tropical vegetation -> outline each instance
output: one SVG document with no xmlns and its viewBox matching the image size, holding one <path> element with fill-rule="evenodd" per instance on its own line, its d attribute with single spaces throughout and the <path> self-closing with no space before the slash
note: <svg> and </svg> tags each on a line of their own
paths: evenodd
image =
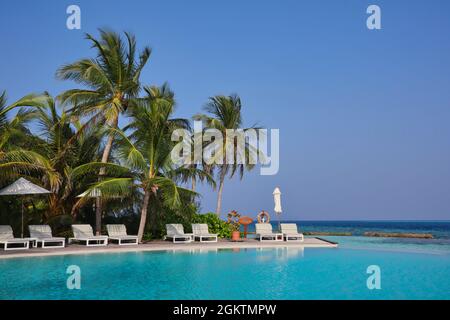
<svg viewBox="0 0 450 320">
<path fill-rule="evenodd" d="M 182 222 L 187 228 L 191 222 L 209 223 L 211 232 L 216 232 L 223 237 L 231 236 L 231 226 L 219 218 L 225 177 L 231 177 L 237 172 L 242 176 L 245 170 L 251 169 L 254 165 L 211 165 L 201 164 L 181 165 L 172 161 L 171 152 L 175 144 L 170 138 L 174 129 L 184 129 L 192 132 L 190 120 L 175 117 L 176 101 L 174 93 L 166 83 L 159 86 L 141 83 L 141 74 L 151 55 L 151 49 L 146 47 L 138 53 L 136 39 L 131 33 L 120 34 L 109 30 L 100 30 L 99 39 L 87 33 L 86 38 L 91 44 L 95 57 L 80 60 L 61 66 L 56 72 L 57 79 L 76 83 L 78 87 L 53 96 L 48 92 L 28 94 L 13 103 L 8 104 L 6 92 L 0 94 L 0 189 L 19 178 L 23 177 L 52 191 L 50 196 L 26 199 L 27 223 L 49 223 L 60 236 L 68 232 L 70 224 L 80 222 L 93 224 L 97 233 L 104 233 L 103 226 L 107 223 L 126 223 L 130 233 L 137 232 L 140 241 L 152 238 L 159 238 L 163 235 L 165 223 Z M 206 127 L 217 128 L 226 135 L 226 129 L 242 128 L 241 101 L 237 95 L 224 96 L 220 95 L 210 98 L 205 107 L 206 114 L 200 114 L 192 118 L 203 120 Z M 204 215 L 198 214 L 200 208 L 199 195 L 196 191 L 196 182 L 205 182 L 215 189 L 218 181 L 218 202 L 216 212 Z M 20 210 L 20 201 L 14 197 L 0 197 L 0 224 L 19 225 L 19 215 L 10 214 Z M 245 152 L 250 154 L 252 150 L 248 147 Z"/>
<path fill-rule="evenodd" d="M 240 151 L 238 147 L 233 148 L 233 162 L 227 161 L 227 134 L 227 130 L 232 129 L 239 129 L 243 131 L 257 128 L 242 128 L 242 114 L 241 112 L 242 106 L 240 97 L 236 95 L 227 96 L 219 95 L 209 98 L 208 102 L 204 107 L 205 114 L 194 115 L 194 119 L 203 121 L 206 128 L 210 128 L 218 130 L 222 134 L 223 140 L 222 149 L 214 154 L 214 163 L 210 169 L 216 171 L 219 181 L 217 200 L 216 214 L 220 217 L 222 208 L 222 199 L 225 180 L 228 175 L 231 179 L 237 172 L 242 180 L 245 171 L 253 169 L 255 160 L 258 156 L 257 150 L 251 145 L 249 141 L 244 141 L 244 149 Z M 240 163 L 238 160 L 239 156 L 247 160 Z"/>
</svg>

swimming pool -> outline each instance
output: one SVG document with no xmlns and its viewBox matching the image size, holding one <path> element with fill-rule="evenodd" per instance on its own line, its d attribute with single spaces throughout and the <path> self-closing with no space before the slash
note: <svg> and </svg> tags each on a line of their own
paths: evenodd
<svg viewBox="0 0 450 320">
<path fill-rule="evenodd" d="M 428 254 L 346 249 L 317 249 L 280 248 L 276 249 L 253 249 L 176 252 L 117 253 L 0 260 L 0 299 L 6 299 L 450 299 L 450 256 Z M 79 266 L 81 271 L 81 290 L 68 290 L 66 283 L 67 278 L 66 269 L 71 265 Z M 366 271 L 369 265 L 378 265 L 381 271 L 381 290 L 368 290 L 366 282 L 369 275 Z"/>
</svg>

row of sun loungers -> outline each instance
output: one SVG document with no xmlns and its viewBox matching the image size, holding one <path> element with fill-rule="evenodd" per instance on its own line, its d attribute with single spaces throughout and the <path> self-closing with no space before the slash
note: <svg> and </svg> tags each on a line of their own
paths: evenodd
<svg viewBox="0 0 450 320">
<path fill-rule="evenodd" d="M 284 223 L 280 224 L 281 232 L 273 232 L 272 225 L 269 223 L 258 223 L 255 225 L 256 229 L 256 235 L 260 242 L 267 241 L 298 241 L 303 242 L 304 238 L 303 234 L 299 233 L 297 229 L 297 225 L 294 223 Z"/>
<path fill-rule="evenodd" d="M 93 228 L 89 225 L 73 225 L 72 228 L 74 236 L 73 238 L 69 238 L 69 244 L 75 242 L 81 243 L 87 246 L 105 246 L 109 243 L 107 241 L 116 242 L 120 245 L 138 245 L 138 236 L 128 235 L 125 225 L 119 224 L 108 224 L 107 227 L 108 236 L 95 236 L 93 233 Z"/>
<path fill-rule="evenodd" d="M 172 243 L 189 243 L 197 240 L 201 242 L 218 242 L 218 234 L 210 234 L 208 228 L 208 224 L 192 224 L 192 229 L 193 233 L 185 233 L 184 229 L 182 224 L 167 224 L 166 227 L 167 234 L 165 238 L 174 242 Z"/>
<path fill-rule="evenodd" d="M 4 225 L 0 225 L 0 245 L 3 245 L 5 250 L 12 250 L 29 249 L 31 242 L 35 248 L 40 245 L 43 248 L 65 248 L 65 238 L 59 237 L 53 237 L 51 228 L 47 225 L 29 225 L 30 238 L 15 238 L 11 226 Z M 88 246 L 106 246 L 110 242 L 117 242 L 118 245 L 138 245 L 138 236 L 128 235 L 125 225 L 117 224 L 109 224 L 107 227 L 108 236 L 95 236 L 91 225 L 72 225 L 72 228 L 74 237 L 68 239 L 68 244 L 76 242 Z M 167 234 L 164 240 L 170 240 L 174 243 L 189 243 L 193 241 L 208 242 L 218 242 L 218 235 L 209 233 L 207 224 L 192 224 L 192 233 L 185 233 L 182 224 L 166 224 L 166 230 Z M 281 224 L 281 232 L 273 232 L 272 225 L 268 223 L 256 223 L 256 236 L 259 241 L 304 241 L 303 234 L 297 232 L 297 224 Z"/>
<path fill-rule="evenodd" d="M 193 233 L 185 233 L 182 224 L 168 224 L 166 226 L 167 234 L 166 239 L 172 240 L 175 243 L 188 243 L 192 241 L 198 240 L 201 242 L 217 242 L 217 235 L 208 233 L 208 226 L 205 224 L 193 224 L 192 227 Z M 272 224 L 266 223 L 256 223 L 256 236 L 259 241 L 298 241 L 303 242 L 304 238 L 303 234 L 299 233 L 297 229 L 297 225 L 294 223 L 288 223 L 280 224 L 281 232 L 273 232 Z"/>
<path fill-rule="evenodd" d="M 30 238 L 15 238 L 11 226 L 7 225 L 0 225 L 0 245 L 3 245 L 4 250 L 14 250 L 29 249 L 31 242 L 35 248 L 40 245 L 43 248 L 64 248 L 66 243 L 66 239 L 61 237 L 53 237 L 51 228 L 47 225 L 30 225 L 29 228 Z M 68 244 L 75 242 L 81 243 L 87 246 L 106 246 L 109 241 L 116 242 L 120 245 L 125 245 L 130 244 L 134 245 L 138 244 L 138 237 L 127 235 L 126 227 L 123 225 L 107 225 L 108 236 L 95 236 L 92 227 L 89 225 L 72 225 L 74 237 L 68 239 Z"/>
<path fill-rule="evenodd" d="M 53 237 L 51 228 L 47 225 L 29 225 L 30 238 L 15 238 L 11 226 L 7 225 L 0 225 L 0 243 L 4 248 L 4 250 L 14 250 L 29 249 L 31 242 L 34 248 L 40 246 L 43 248 L 65 248 L 65 238 L 57 237 Z M 125 225 L 109 224 L 107 227 L 108 236 L 95 236 L 91 225 L 72 225 L 73 237 L 68 239 L 68 243 L 80 243 L 89 246 L 106 246 L 110 242 L 115 242 L 120 245 L 138 245 L 138 237 L 133 235 L 128 235 Z M 197 240 L 201 242 L 217 242 L 217 235 L 208 233 L 208 226 L 205 224 L 192 224 L 193 232 L 185 235 L 182 224 L 171 224 L 166 226 L 167 234 L 166 239 L 172 239 L 174 243 L 183 242 L 189 242 Z"/>
</svg>

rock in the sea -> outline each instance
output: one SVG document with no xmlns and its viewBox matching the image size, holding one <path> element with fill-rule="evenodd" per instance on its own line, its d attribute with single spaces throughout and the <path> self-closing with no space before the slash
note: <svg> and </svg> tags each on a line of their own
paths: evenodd
<svg viewBox="0 0 450 320">
<path fill-rule="evenodd" d="M 371 237 L 387 237 L 406 238 L 412 238 L 429 239 L 433 239 L 433 235 L 432 234 L 418 233 L 393 233 L 373 232 L 366 232 L 365 231 L 364 236 Z"/>
<path fill-rule="evenodd" d="M 309 232 L 303 232 L 304 235 L 317 236 L 352 236 L 352 233 L 348 232 L 318 232 L 313 231 Z"/>
</svg>

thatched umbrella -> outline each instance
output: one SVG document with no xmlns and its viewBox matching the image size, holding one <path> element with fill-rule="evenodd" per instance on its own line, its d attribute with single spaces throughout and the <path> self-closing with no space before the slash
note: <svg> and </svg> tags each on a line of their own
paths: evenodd
<svg viewBox="0 0 450 320">
<path fill-rule="evenodd" d="M 23 178 L 19 178 L 19 179 L 10 185 L 0 190 L 0 196 L 8 196 L 17 195 L 21 196 L 41 194 L 47 194 L 51 193 L 51 192 L 39 186 L 38 186 Z M 22 221 L 21 236 L 23 239 L 24 233 L 24 208 L 23 201 L 24 197 L 21 197 L 21 207 Z"/>
</svg>

